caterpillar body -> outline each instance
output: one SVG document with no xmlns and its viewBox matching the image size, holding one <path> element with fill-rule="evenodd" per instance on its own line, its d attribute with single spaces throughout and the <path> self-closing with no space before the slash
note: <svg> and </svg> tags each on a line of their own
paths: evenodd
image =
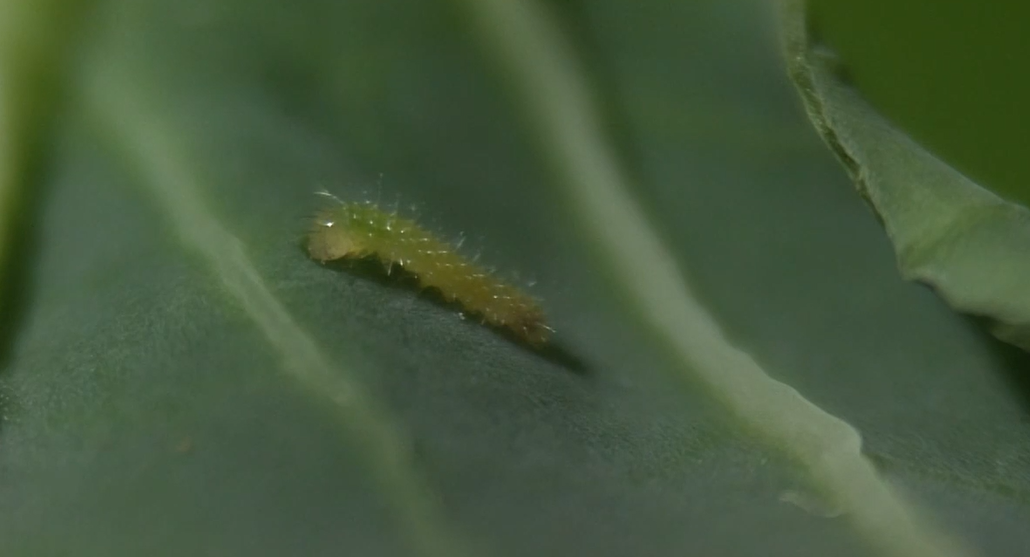
<svg viewBox="0 0 1030 557">
<path fill-rule="evenodd" d="M 546 325 L 544 314 L 537 300 L 459 253 L 458 247 L 439 239 L 412 220 L 379 209 L 375 204 L 344 202 L 337 199 L 337 204 L 317 212 L 307 237 L 307 249 L 310 257 L 323 264 L 333 260 L 363 258 L 373 256 L 379 259 L 388 272 L 395 264 L 415 276 L 421 288 L 434 288 L 449 302 L 458 302 L 467 313 L 479 317 L 484 323 L 509 331 L 528 344 L 539 347 L 545 344 L 552 329 Z"/>
</svg>

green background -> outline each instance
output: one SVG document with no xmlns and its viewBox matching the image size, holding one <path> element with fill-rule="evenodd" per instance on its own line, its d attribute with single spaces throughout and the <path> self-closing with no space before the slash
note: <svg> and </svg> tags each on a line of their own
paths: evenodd
<svg viewBox="0 0 1030 557">
<path fill-rule="evenodd" d="M 48 138 L 27 245 L 23 313 L 5 317 L 13 332 L 0 382 L 0 555 L 453 555 L 447 547 L 470 545 L 476 555 L 568 555 L 871 556 L 876 545 L 810 487 L 806 469 L 790 459 L 791 447 L 768 447 L 662 350 L 596 260 L 591 237 L 577 224 L 504 80 L 456 5 L 412 0 L 370 2 L 133 1 L 97 3 L 67 61 L 65 100 Z M 1030 517 L 1030 356 L 995 340 L 922 287 L 902 281 L 884 232 L 808 122 L 780 60 L 774 15 L 765 1 L 563 2 L 552 4 L 605 109 L 606 128 L 638 187 L 632 191 L 721 326 L 773 376 L 862 432 L 865 452 L 885 478 L 930 520 L 989 555 L 1025 555 Z M 534 278 L 557 332 L 557 350 L 538 355 L 411 291 L 307 260 L 299 243 L 322 186 L 347 199 L 397 201 L 445 236 L 465 232 L 485 260 L 505 273 Z M 226 279 L 242 262 L 289 318 L 276 317 L 285 342 L 272 342 L 254 319 L 268 304 L 234 295 L 257 287 Z M 333 377 L 304 378 L 313 354 L 327 362 Z M 204 213 L 235 239 L 225 250 Z"/>
</svg>

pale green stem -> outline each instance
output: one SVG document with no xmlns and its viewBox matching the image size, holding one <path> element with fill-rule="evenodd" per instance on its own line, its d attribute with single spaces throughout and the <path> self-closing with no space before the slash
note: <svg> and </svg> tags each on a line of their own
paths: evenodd
<svg viewBox="0 0 1030 557">
<path fill-rule="evenodd" d="M 600 114 L 584 73 L 553 18 L 534 0 L 454 0 L 470 17 L 480 39 L 500 61 L 514 97 L 527 115 L 534 136 L 542 139 L 541 147 L 583 225 L 598 245 L 604 261 L 639 310 L 645 324 L 680 358 L 682 372 L 700 380 L 750 429 L 772 449 L 784 452 L 807 468 L 814 488 L 827 497 L 883 554 L 899 557 L 934 557 L 971 555 L 960 543 L 928 521 L 881 478 L 871 463 L 862 455 L 860 435 L 850 425 L 815 406 L 790 387 L 769 377 L 750 355 L 729 343 L 716 321 L 697 300 L 670 250 L 662 244 L 630 192 L 631 186 L 605 133 Z"/>
</svg>

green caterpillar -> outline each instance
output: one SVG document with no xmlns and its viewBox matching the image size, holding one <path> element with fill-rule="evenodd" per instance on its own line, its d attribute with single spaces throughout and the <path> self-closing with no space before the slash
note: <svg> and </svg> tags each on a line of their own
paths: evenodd
<svg viewBox="0 0 1030 557">
<path fill-rule="evenodd" d="M 372 203 L 349 203 L 336 199 L 338 203 L 317 213 L 307 237 L 307 249 L 311 258 L 323 264 L 328 261 L 351 258 L 377 257 L 388 271 L 395 265 L 414 275 L 422 288 L 435 288 L 447 301 L 460 303 L 466 313 L 479 317 L 483 322 L 509 331 L 529 344 L 538 347 L 544 345 L 553 329 L 546 325 L 544 314 L 537 300 L 513 285 L 499 279 L 488 270 L 471 261 L 458 252 L 458 247 L 439 239 L 412 220 L 382 211 Z"/>
</svg>

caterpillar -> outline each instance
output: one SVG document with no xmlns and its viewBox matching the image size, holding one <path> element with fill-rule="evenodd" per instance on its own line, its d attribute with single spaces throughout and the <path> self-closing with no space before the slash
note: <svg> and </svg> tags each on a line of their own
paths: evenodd
<svg viewBox="0 0 1030 557">
<path fill-rule="evenodd" d="M 466 314 L 479 317 L 483 323 L 511 332 L 518 338 L 535 347 L 545 345 L 553 329 L 546 325 L 544 314 L 537 300 L 459 253 L 460 243 L 456 246 L 439 239 L 414 221 L 380 209 L 371 202 L 345 202 L 326 192 L 317 192 L 336 201 L 334 205 L 318 211 L 307 234 L 307 250 L 310 257 L 322 264 L 335 260 L 377 257 L 388 274 L 395 265 L 415 276 L 421 289 L 437 289 L 446 301 L 459 303 Z"/>
</svg>

